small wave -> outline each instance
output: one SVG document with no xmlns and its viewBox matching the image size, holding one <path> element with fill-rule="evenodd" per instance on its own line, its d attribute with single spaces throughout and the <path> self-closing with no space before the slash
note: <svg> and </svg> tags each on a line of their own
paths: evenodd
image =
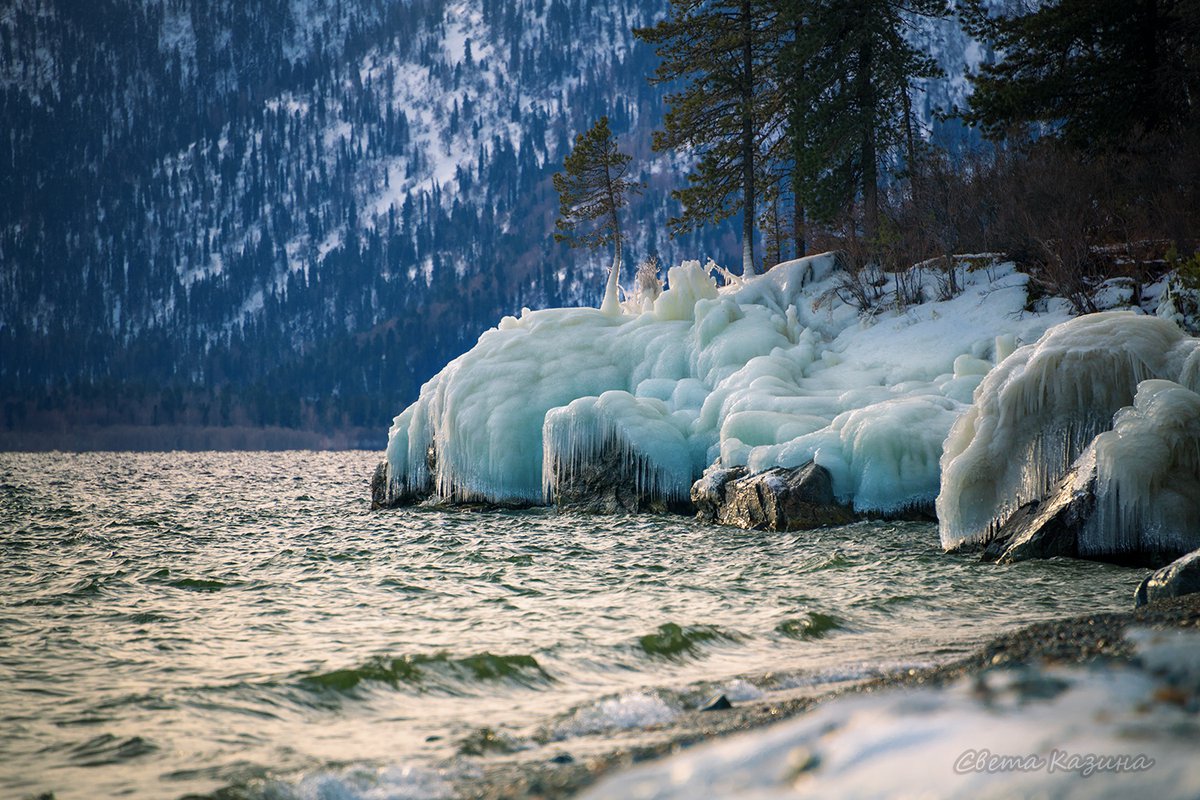
<svg viewBox="0 0 1200 800">
<path fill-rule="evenodd" d="M 578 709 L 553 729 L 553 739 L 558 740 L 603 732 L 649 727 L 669 723 L 678 715 L 679 710 L 656 693 L 644 692 L 634 692 L 604 699 Z"/>
<path fill-rule="evenodd" d="M 851 566 L 854 562 L 841 551 L 838 550 L 821 559 L 817 560 L 809 567 L 805 570 L 811 572 L 832 569 L 839 569 Z"/>
<path fill-rule="evenodd" d="M 353 690 L 365 681 L 383 683 L 393 688 L 410 687 L 421 691 L 439 689 L 452 691 L 463 685 L 481 682 L 505 682 L 528 687 L 554 682 L 554 678 L 530 655 L 498 655 L 486 652 L 455 659 L 445 653 L 430 655 L 410 655 L 397 658 L 375 657 L 356 668 L 337 670 L 305 676 L 300 683 L 309 688 L 345 692 Z"/>
<path fill-rule="evenodd" d="M 172 578 L 173 574 L 170 568 L 164 567 L 155 570 L 147 575 L 143 580 L 150 583 L 156 583 L 188 591 L 207 592 L 217 591 L 229 587 L 230 583 L 212 578 L 178 577 Z"/>
<path fill-rule="evenodd" d="M 209 592 L 218 591 L 228 586 L 230 584 L 214 579 L 183 578 L 178 580 L 168 581 L 167 585 L 177 588 L 190 591 Z"/>
<path fill-rule="evenodd" d="M 676 660 L 695 655 L 702 644 L 719 641 L 739 641 L 742 637 L 738 634 L 724 631 L 712 625 L 681 626 L 675 623 L 664 623 L 653 633 L 638 638 L 638 645 L 643 652 L 652 657 Z"/>
<path fill-rule="evenodd" d="M 776 631 L 789 638 L 805 640 L 822 638 L 831 632 L 843 628 L 843 623 L 838 617 L 809 611 L 805 617 L 785 619 L 776 626 Z"/>
<path fill-rule="evenodd" d="M 103 734 L 71 746 L 69 752 L 72 760 L 80 766 L 99 766 L 124 762 L 157 751 L 158 747 L 151 742 L 139 736 L 122 738 L 109 734 Z"/>
</svg>

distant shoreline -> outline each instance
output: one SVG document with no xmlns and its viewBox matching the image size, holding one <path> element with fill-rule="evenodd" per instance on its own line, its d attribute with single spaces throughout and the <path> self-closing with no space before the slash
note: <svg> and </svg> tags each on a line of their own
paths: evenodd
<svg viewBox="0 0 1200 800">
<path fill-rule="evenodd" d="M 91 425 L 53 430 L 0 430 L 0 452 L 83 452 L 120 451 L 143 452 L 188 451 L 270 451 L 303 450 L 330 451 L 361 450 L 382 451 L 387 444 L 385 428 L 356 428 L 326 432 L 302 430 L 278 427 L 158 425 Z"/>
</svg>

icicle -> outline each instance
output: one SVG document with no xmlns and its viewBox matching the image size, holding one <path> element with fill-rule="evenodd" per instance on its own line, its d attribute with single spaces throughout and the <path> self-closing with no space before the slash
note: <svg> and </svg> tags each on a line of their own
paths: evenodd
<svg viewBox="0 0 1200 800">
<path fill-rule="evenodd" d="M 1117 412 L 1113 430 L 1100 434 L 1095 440 L 1097 490 L 1097 509 L 1080 539 L 1080 551 L 1085 554 L 1119 554 L 1132 551 L 1180 554 L 1200 546 L 1200 415 L 1200 395 L 1171 381 L 1151 380 L 1140 384 L 1132 406 Z"/>
<path fill-rule="evenodd" d="M 987 375 L 977 392 L 974 406 L 953 425 L 943 447 L 941 490 L 937 502 L 943 547 L 951 547 L 967 542 L 982 542 L 1020 506 L 1045 496 L 1097 434 L 1110 428 L 1113 413 L 1132 402 L 1138 383 L 1151 378 L 1177 378 L 1193 344 L 1171 321 L 1125 312 L 1107 312 L 1078 318 L 1051 328 L 1036 344 L 1020 348 Z"/>
<path fill-rule="evenodd" d="M 554 409 L 546 415 L 543 430 L 542 486 L 544 499 L 551 502 L 560 486 L 572 485 L 587 470 L 617 462 L 613 482 L 631 481 L 637 494 L 648 499 L 670 501 L 687 497 L 695 475 L 685 429 L 669 414 L 666 404 L 659 400 L 635 397 L 626 392 L 610 391 L 598 397 L 581 398 L 562 408 Z"/>
</svg>

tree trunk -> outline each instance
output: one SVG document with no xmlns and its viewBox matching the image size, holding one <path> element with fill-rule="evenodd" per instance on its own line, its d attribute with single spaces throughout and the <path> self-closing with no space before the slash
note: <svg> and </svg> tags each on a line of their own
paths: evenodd
<svg viewBox="0 0 1200 800">
<path fill-rule="evenodd" d="M 801 199 L 802 195 L 801 178 L 797 167 L 794 163 L 791 179 L 792 183 L 791 187 L 793 200 L 792 233 L 796 258 L 801 258 L 807 255 L 807 244 L 805 236 L 805 209 Z M 794 42 L 799 42 L 803 34 L 802 19 L 798 15 L 793 22 L 792 34 Z M 803 81 L 803 75 L 798 69 L 791 80 L 798 81 Z M 793 141 L 793 158 L 798 158 L 798 145 Z"/>
<path fill-rule="evenodd" d="M 610 153 L 606 153 L 604 168 L 605 185 L 609 214 L 609 227 L 614 239 L 614 256 L 601 307 L 601 312 L 615 317 L 621 313 L 618 293 L 620 272 L 622 259 L 622 238 L 618 214 L 618 202 L 609 165 Z"/>
<path fill-rule="evenodd" d="M 792 179 L 793 212 L 792 219 L 792 233 L 795 250 L 795 257 L 800 258 L 807 255 L 807 245 L 805 237 L 805 209 L 800 199 L 801 197 L 800 177 L 797 172 L 793 172 Z"/>
<path fill-rule="evenodd" d="M 773 266 L 782 262 L 783 238 L 779 191 L 775 189 L 769 193 L 769 203 L 768 222 L 770 227 L 768 236 L 764 246 L 765 252 L 764 271 L 768 271 Z"/>
<path fill-rule="evenodd" d="M 614 210 L 613 225 L 616 236 L 615 240 L 614 257 L 607 283 L 601 307 L 602 313 L 615 316 L 621 314 L 618 292 L 619 279 L 622 260 L 622 239 Z"/>
<path fill-rule="evenodd" d="M 861 46 L 859 54 L 859 73 L 857 77 L 861 119 L 861 156 L 863 223 L 865 237 L 869 240 L 875 239 L 879 225 L 878 188 L 878 171 L 876 145 L 875 114 L 875 103 L 873 79 L 873 66 L 871 42 L 864 42 Z"/>
<path fill-rule="evenodd" d="M 910 87 L 906 86 L 903 92 L 902 100 L 904 119 L 904 128 L 906 143 L 906 167 L 909 178 L 910 190 L 914 204 L 916 205 L 920 188 L 919 166 L 917 162 L 913 117 L 912 101 L 910 91 Z"/>
<path fill-rule="evenodd" d="M 742 108 L 742 177 L 743 199 L 743 275 L 749 275 L 757 272 L 754 250 L 755 215 L 756 209 L 755 184 L 755 135 L 752 109 L 754 97 L 753 48 L 753 25 L 750 0 L 742 0 L 741 9 L 742 35 L 743 80 L 741 96 Z"/>
</svg>

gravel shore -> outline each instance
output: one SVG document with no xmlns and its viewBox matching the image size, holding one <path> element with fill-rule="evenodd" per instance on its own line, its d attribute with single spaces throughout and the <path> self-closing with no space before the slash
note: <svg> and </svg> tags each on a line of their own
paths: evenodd
<svg viewBox="0 0 1200 800">
<path fill-rule="evenodd" d="M 658 729 L 636 731 L 592 741 L 549 743 L 536 749 L 487 759 L 478 765 L 482 772 L 459 790 L 463 800 L 548 800 L 571 797 L 604 775 L 650 759 L 659 758 L 711 738 L 753 729 L 801 714 L 832 697 L 909 687 L 945 684 L 992 669 L 1032 663 L 1061 664 L 1130 660 L 1135 650 L 1124 634 L 1128 628 L 1176 629 L 1200 629 L 1200 594 L 1150 604 L 1127 612 L 1086 615 L 1031 625 L 995 638 L 960 660 L 928 669 L 913 669 L 876 678 L 776 699 L 747 702 L 722 711 L 691 712 Z"/>
</svg>

